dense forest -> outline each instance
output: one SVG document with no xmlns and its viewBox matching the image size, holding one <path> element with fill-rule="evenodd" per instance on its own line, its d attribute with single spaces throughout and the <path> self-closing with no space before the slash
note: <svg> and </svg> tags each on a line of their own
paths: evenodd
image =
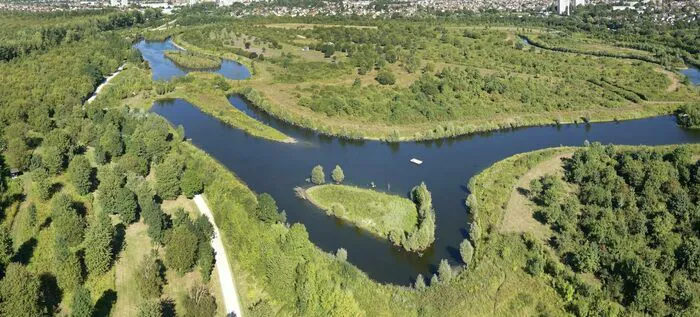
<svg viewBox="0 0 700 317">
<path fill-rule="evenodd" d="M 73 40 L 46 42 L 0 64 L 3 82 L 0 95 L 3 159 L 1 247 L 0 273 L 0 312 L 6 316 L 34 316 L 51 315 L 94 316 L 121 315 L 158 316 L 169 310 L 184 316 L 213 316 L 217 311 L 216 299 L 208 285 L 214 263 L 214 254 L 209 242 L 213 233 L 211 223 L 203 216 L 195 216 L 180 206 L 166 211 L 162 202 L 182 196 L 190 197 L 202 191 L 206 181 L 200 178 L 202 165 L 182 141 L 182 135 L 161 118 L 122 108 L 106 108 L 110 103 L 101 96 L 91 104 L 83 103 L 102 79 L 125 61 L 138 68 L 142 62 L 140 56 L 131 46 L 131 41 L 121 33 L 108 32 L 102 22 L 126 19 L 124 27 L 154 22 L 155 16 L 145 17 L 137 12 L 96 17 L 87 23 L 79 15 L 70 23 L 85 23 L 86 31 Z M 126 265 L 126 259 L 134 257 L 135 248 L 147 254 Z M 168 287 L 178 287 L 187 281 L 192 285 L 176 294 Z M 148 229 L 133 237 L 142 222 Z M 134 238 L 147 241 L 147 245 L 138 245 Z M 120 279 L 115 279 L 115 272 L 121 272 Z M 161 301 L 162 293 L 170 297 Z"/>
<path fill-rule="evenodd" d="M 700 217 L 697 204 L 699 191 L 698 162 L 687 147 L 677 147 L 672 151 L 632 150 L 594 144 L 587 148 L 576 152 L 565 164 L 565 179 L 549 175 L 533 181 L 531 185 L 532 197 L 541 207 L 534 215 L 554 231 L 548 247 L 529 237 L 531 255 L 526 268 L 533 275 L 548 274 L 556 290 L 569 303 L 568 310 L 578 315 L 620 314 L 622 310 L 659 316 L 674 315 L 690 316 L 698 314 L 700 239 L 698 228 Z M 597 297 L 602 299 L 593 307 L 582 305 L 579 297 Z M 588 274 L 602 286 L 596 290 L 584 277 Z M 566 268 L 548 254 L 550 246 Z"/>
</svg>

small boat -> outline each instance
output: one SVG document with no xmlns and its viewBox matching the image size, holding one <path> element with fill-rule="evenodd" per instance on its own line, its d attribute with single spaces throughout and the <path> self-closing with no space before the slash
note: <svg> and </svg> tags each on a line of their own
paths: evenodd
<svg viewBox="0 0 700 317">
<path fill-rule="evenodd" d="M 415 158 L 412 158 L 410 161 L 410 162 L 416 164 L 416 165 L 420 165 L 424 162 L 420 160 Z"/>
</svg>

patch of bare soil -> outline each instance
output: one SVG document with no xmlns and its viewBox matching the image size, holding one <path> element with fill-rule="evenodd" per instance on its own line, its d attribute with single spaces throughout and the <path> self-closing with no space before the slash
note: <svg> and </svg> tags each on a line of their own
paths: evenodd
<svg viewBox="0 0 700 317">
<path fill-rule="evenodd" d="M 539 164 L 534 167 L 521 177 L 513 188 L 505 209 L 505 215 L 500 227 L 500 232 L 512 232 L 519 233 L 530 232 L 539 238 L 545 239 L 551 236 L 551 230 L 533 217 L 533 213 L 535 209 L 535 205 L 527 196 L 530 187 L 530 183 L 533 179 L 537 179 L 550 174 L 559 175 L 563 175 L 563 171 L 562 160 L 571 157 L 573 153 L 571 152 L 555 156 Z"/>
</svg>

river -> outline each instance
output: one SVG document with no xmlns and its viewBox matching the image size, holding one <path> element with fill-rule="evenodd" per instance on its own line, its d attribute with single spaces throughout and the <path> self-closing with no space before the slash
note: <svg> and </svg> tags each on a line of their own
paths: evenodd
<svg viewBox="0 0 700 317">
<path fill-rule="evenodd" d="M 619 122 L 523 128 L 421 142 L 388 143 L 375 141 L 352 141 L 320 135 L 309 130 L 295 127 L 267 115 L 237 96 L 230 96 L 229 100 L 233 106 L 300 141 L 295 144 L 272 142 L 250 136 L 204 113 L 184 100 L 159 101 L 154 104 L 152 111 L 164 117 L 175 125 L 183 125 L 187 135 L 195 145 L 208 153 L 242 178 L 255 192 L 269 192 L 286 212 L 290 223 L 299 222 L 305 225 L 313 242 L 326 252 L 334 252 L 341 247 L 348 250 L 348 260 L 377 281 L 405 285 L 412 282 L 419 273 L 429 277 L 435 271 L 440 260 L 444 258 L 455 264 L 459 263 L 458 245 L 466 236 L 468 213 L 463 202 L 468 194 L 466 184 L 470 178 L 494 163 L 514 154 L 561 145 L 582 145 L 585 140 L 607 143 L 636 145 L 641 144 L 652 145 L 700 142 L 700 132 L 680 129 L 671 116 Z M 424 181 L 432 193 L 437 218 L 436 240 L 433 246 L 421 256 L 407 252 L 352 226 L 327 215 L 308 203 L 295 197 L 293 190 L 295 186 L 303 186 L 313 166 L 321 164 L 328 175 L 336 163 L 344 169 L 347 183 L 367 187 L 373 181 L 379 189 L 405 196 L 413 186 Z M 423 165 L 417 166 L 408 161 L 414 157 L 424 161 Z M 170 69 L 163 69 L 153 68 L 154 73 L 175 73 Z"/>
<path fill-rule="evenodd" d="M 171 39 L 164 41 L 140 41 L 134 47 L 138 49 L 153 71 L 152 76 L 153 80 L 169 80 L 174 78 L 183 76 L 194 70 L 191 70 L 177 66 L 169 59 L 164 56 L 163 52 L 169 50 L 180 51 L 182 50 L 173 43 Z M 229 79 L 240 80 L 250 78 L 251 74 L 245 66 L 232 60 L 224 59 L 220 67 L 209 71 L 220 74 Z"/>
</svg>

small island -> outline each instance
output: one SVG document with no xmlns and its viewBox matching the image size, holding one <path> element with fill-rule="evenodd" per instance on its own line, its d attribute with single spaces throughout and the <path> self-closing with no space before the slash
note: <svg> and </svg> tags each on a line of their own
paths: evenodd
<svg viewBox="0 0 700 317">
<path fill-rule="evenodd" d="M 193 70 L 202 70 L 215 69 L 221 66 L 222 61 L 221 58 L 206 55 L 202 54 L 189 52 L 185 51 L 165 51 L 165 56 L 178 66 Z"/>
<path fill-rule="evenodd" d="M 691 129 L 700 129 L 700 103 L 684 104 L 676 111 L 677 121 L 680 126 Z"/>
<path fill-rule="evenodd" d="M 305 190 L 305 198 L 328 214 L 352 223 L 356 226 L 380 237 L 389 239 L 393 243 L 409 251 L 420 251 L 429 247 L 434 240 L 435 222 L 435 216 L 432 206 L 429 192 L 424 184 L 415 187 L 412 191 L 410 199 L 399 196 L 353 186 L 334 184 L 324 184 L 314 186 Z"/>
</svg>

